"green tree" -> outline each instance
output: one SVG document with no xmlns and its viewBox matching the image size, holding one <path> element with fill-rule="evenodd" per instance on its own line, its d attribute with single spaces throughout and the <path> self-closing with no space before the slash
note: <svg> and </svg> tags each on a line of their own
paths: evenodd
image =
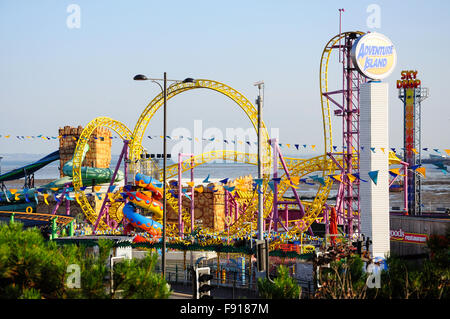
<svg viewBox="0 0 450 319">
<path fill-rule="evenodd" d="M 300 299 L 301 287 L 297 283 L 294 278 L 290 277 L 288 268 L 282 265 L 278 269 L 276 278 L 271 282 L 266 278 L 262 279 L 258 279 L 258 290 L 260 298 L 269 299 Z"/>
<path fill-rule="evenodd" d="M 64 283 L 66 264 L 64 257 L 56 248 L 56 244 L 52 243 L 47 244 L 40 233 L 37 229 L 29 229 L 23 230 L 22 224 L 14 222 L 7 224 L 0 224 L 0 298 L 23 298 L 33 296 L 34 298 L 39 295 L 45 298 L 61 298 L 64 293 Z"/>
<path fill-rule="evenodd" d="M 121 291 L 121 297 L 128 299 L 166 299 L 171 295 L 170 287 L 166 281 L 162 277 L 162 276 L 154 271 L 157 260 L 157 253 L 149 253 L 142 259 L 134 259 L 128 260 L 118 263 L 114 266 L 114 291 Z"/>
</svg>

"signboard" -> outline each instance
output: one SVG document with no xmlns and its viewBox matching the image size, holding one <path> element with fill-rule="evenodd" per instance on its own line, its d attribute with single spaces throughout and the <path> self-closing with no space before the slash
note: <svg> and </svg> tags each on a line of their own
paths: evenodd
<svg viewBox="0 0 450 319">
<path fill-rule="evenodd" d="M 421 244 L 426 244 L 427 238 L 428 240 L 428 235 L 424 234 L 420 234 L 404 232 L 402 229 L 398 229 L 400 230 L 391 230 L 390 233 L 390 240 L 393 241 L 398 241 L 406 243 Z"/>
<path fill-rule="evenodd" d="M 395 48 L 391 41 L 385 36 L 379 33 L 374 32 L 365 34 L 360 37 L 355 41 L 351 50 L 352 62 L 359 72 L 359 73 L 368 78 L 376 80 L 380 80 L 385 78 L 391 74 L 394 69 L 396 64 L 397 56 Z"/>
<path fill-rule="evenodd" d="M 407 70 L 409 71 L 403 70 L 405 71 L 401 71 L 401 79 L 397 81 L 397 89 L 402 89 L 402 88 L 406 89 L 411 88 L 417 88 L 421 85 L 421 81 L 417 78 L 418 71 L 414 70 Z"/>
</svg>

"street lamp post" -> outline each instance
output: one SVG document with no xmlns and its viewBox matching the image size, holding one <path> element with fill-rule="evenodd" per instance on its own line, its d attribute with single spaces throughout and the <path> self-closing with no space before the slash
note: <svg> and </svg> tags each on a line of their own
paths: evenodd
<svg viewBox="0 0 450 319">
<path fill-rule="evenodd" d="M 166 205 L 166 169 L 167 147 L 167 84 L 167 80 L 175 83 L 183 82 L 181 83 L 192 83 L 196 81 L 192 78 L 187 78 L 183 81 L 173 80 L 168 80 L 166 72 L 164 72 L 163 79 L 159 79 L 149 78 L 144 75 L 140 74 L 137 75 L 132 79 L 140 81 L 145 80 L 149 80 L 157 84 L 160 88 L 163 94 L 163 222 L 162 243 L 163 241 L 161 260 L 162 276 L 165 277 L 166 263 L 166 226 L 167 222 Z M 163 88 L 158 81 L 163 80 Z"/>
<path fill-rule="evenodd" d="M 258 179 L 263 179 L 262 164 L 262 150 L 261 146 L 262 138 L 262 112 L 263 98 L 261 95 L 261 90 L 264 90 L 264 81 L 259 81 L 253 84 L 258 87 L 258 97 L 256 101 L 257 102 L 258 110 L 258 142 L 257 157 L 258 155 Z M 264 223 L 263 216 L 263 195 L 261 191 L 258 194 L 258 240 L 263 240 Z"/>
</svg>

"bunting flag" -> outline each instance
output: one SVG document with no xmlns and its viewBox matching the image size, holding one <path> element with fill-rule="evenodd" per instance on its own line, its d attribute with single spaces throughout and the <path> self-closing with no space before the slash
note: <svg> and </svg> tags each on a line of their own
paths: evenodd
<svg viewBox="0 0 450 319">
<path fill-rule="evenodd" d="M 269 187 L 271 188 L 272 192 L 275 192 L 275 188 L 274 181 L 272 180 L 268 182 Z"/>
<path fill-rule="evenodd" d="M 15 194 L 15 199 L 16 201 L 20 200 L 20 196 L 19 198 L 20 194 L 21 193 L 15 193 L 14 196 Z"/>
<path fill-rule="evenodd" d="M 191 199 L 191 197 L 187 194 L 186 190 L 183 189 L 182 192 L 186 198 L 187 197 L 190 201 Z"/>
<path fill-rule="evenodd" d="M 200 185 L 196 187 L 195 190 L 200 193 L 203 193 L 203 187 L 204 186 Z"/>
<path fill-rule="evenodd" d="M 372 171 L 368 172 L 368 174 L 371 179 L 374 183 L 376 186 L 377 182 L 378 176 L 379 171 L 377 169 L 376 171 Z"/>
<path fill-rule="evenodd" d="M 208 175 L 203 181 L 203 183 L 210 183 L 209 179 L 210 175 L 208 173 Z"/>
<path fill-rule="evenodd" d="M 176 194 L 174 190 L 169 190 L 169 194 L 170 192 L 172 196 L 177 199 L 178 198 L 178 194 Z"/>
<path fill-rule="evenodd" d="M 10 189 L 11 194 L 14 195 L 17 191 L 17 189 Z"/>
<path fill-rule="evenodd" d="M 383 147 L 379 148 L 381 149 L 384 154 L 385 152 L 385 148 L 381 148 Z"/>
<path fill-rule="evenodd" d="M 314 185 L 314 183 L 310 183 L 306 181 L 308 180 L 305 178 L 301 179 L 300 180 L 300 181 L 308 185 Z"/>
<path fill-rule="evenodd" d="M 322 177 L 318 177 L 318 175 L 313 175 L 315 176 L 310 176 L 311 179 L 318 182 L 324 186 L 325 186 L 325 182 L 323 178 Z"/>
<path fill-rule="evenodd" d="M 95 194 L 99 200 L 102 200 L 102 194 L 98 192 L 95 193 Z"/>
<path fill-rule="evenodd" d="M 254 179 L 253 181 L 259 186 L 261 187 L 263 182 L 263 179 Z"/>
<path fill-rule="evenodd" d="M 235 190 L 235 186 L 229 187 L 231 186 L 224 186 L 224 187 L 227 191 L 231 192 Z"/>
<path fill-rule="evenodd" d="M 186 182 L 188 186 L 193 187 L 194 187 L 195 183 L 193 182 Z"/>
<path fill-rule="evenodd" d="M 412 151 L 416 154 L 418 154 L 418 152 L 415 148 L 411 148 Z"/>
<path fill-rule="evenodd" d="M 275 183 L 280 183 L 281 179 L 282 178 L 272 178 L 272 181 L 277 182 Z"/>
<path fill-rule="evenodd" d="M 414 165 L 409 168 L 410 169 L 414 171 L 415 170 L 422 165 L 420 164 L 416 164 L 418 165 Z"/>
<path fill-rule="evenodd" d="M 114 194 L 110 192 L 111 193 L 107 193 L 108 198 L 111 203 L 114 203 L 115 202 L 114 198 Z"/>
<path fill-rule="evenodd" d="M 369 182 L 366 180 L 361 179 L 359 173 L 354 173 L 353 175 L 359 180 L 365 182 Z"/>
<path fill-rule="evenodd" d="M 79 199 L 80 194 L 79 193 L 75 193 L 75 199 L 80 206 L 81 206 L 81 203 Z"/>
<path fill-rule="evenodd" d="M 56 202 L 61 203 L 61 200 L 57 198 L 57 197 L 55 193 L 53 193 L 53 197 Z"/>
<path fill-rule="evenodd" d="M 344 183 L 340 174 L 336 174 L 338 175 L 327 175 L 333 179 L 345 184 L 345 181 Z"/>
<path fill-rule="evenodd" d="M 44 201 L 46 205 L 50 205 L 49 204 L 47 200 L 47 196 L 48 198 L 49 194 L 45 194 L 43 195 L 44 197 Z"/>
<path fill-rule="evenodd" d="M 74 199 L 69 196 L 69 194 L 65 193 L 65 198 L 66 200 L 73 201 Z"/>
<path fill-rule="evenodd" d="M 377 153 L 376 152 L 374 147 L 372 147 L 370 148 L 373 153 Z"/>
<path fill-rule="evenodd" d="M 218 181 L 223 184 L 227 184 L 229 179 L 230 178 L 225 178 L 225 179 Z"/>
<path fill-rule="evenodd" d="M 299 185 L 300 177 L 298 176 L 291 176 L 291 179 L 293 183 L 297 185 L 298 183 Z"/>
<path fill-rule="evenodd" d="M 351 183 L 353 183 L 356 179 L 356 177 L 350 173 L 348 173 L 347 176 Z"/>
<path fill-rule="evenodd" d="M 414 170 L 418 172 L 425 178 L 426 178 L 426 168 L 424 167 L 419 167 Z"/>
<path fill-rule="evenodd" d="M 448 154 L 446 155 L 450 156 L 450 149 L 444 149 L 444 151 Z"/>
<path fill-rule="evenodd" d="M 392 176 L 397 176 L 397 175 L 401 176 L 405 176 L 405 175 L 400 173 L 400 168 L 393 168 L 395 169 L 390 169 L 389 172 Z"/>
</svg>

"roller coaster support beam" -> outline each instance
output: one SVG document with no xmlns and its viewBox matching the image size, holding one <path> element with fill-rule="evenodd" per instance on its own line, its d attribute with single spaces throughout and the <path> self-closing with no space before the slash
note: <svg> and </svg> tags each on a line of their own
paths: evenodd
<svg viewBox="0 0 450 319">
<path fill-rule="evenodd" d="M 66 193 L 68 193 L 68 189 L 71 183 L 68 183 L 64 185 L 64 188 L 62 193 L 59 199 L 60 200 L 57 200 L 54 208 L 53 209 L 52 214 L 55 215 L 58 208 L 59 208 L 60 204 L 65 197 Z M 70 203 L 68 207 L 68 200 L 66 200 L 66 215 L 70 215 Z"/>
<path fill-rule="evenodd" d="M 121 163 L 124 158 L 125 158 L 128 151 L 128 147 L 129 141 L 127 140 L 123 140 L 124 144 L 115 169 L 109 185 L 107 191 L 107 193 L 108 193 L 115 180 Z M 108 194 L 106 194 L 101 206 L 98 217 L 94 225 L 94 231 L 96 230 L 100 221 L 103 216 L 105 209 L 106 204 L 109 200 L 107 195 Z M 107 216 L 107 223 L 109 226 L 109 216 Z"/>
<path fill-rule="evenodd" d="M 273 207 L 273 213 L 274 231 L 277 232 L 278 230 L 278 222 L 288 232 L 288 218 L 286 215 L 286 224 L 284 225 L 280 220 L 278 214 L 278 205 L 286 204 L 283 202 L 278 202 L 278 189 L 277 185 L 278 173 L 278 158 L 279 158 L 286 175 L 287 180 L 291 183 L 291 187 L 295 197 L 296 201 L 289 204 L 296 204 L 299 206 L 300 214 L 300 219 L 305 215 L 305 211 L 300 199 L 296 190 L 292 185 L 293 184 L 291 178 L 288 167 L 287 166 L 278 144 L 278 140 L 276 138 L 268 140 L 273 149 L 273 168 L 274 166 L 273 175 L 274 184 Z M 288 215 L 288 213 L 285 214 Z"/>
<path fill-rule="evenodd" d="M 181 175 L 182 177 L 183 168 L 182 170 L 183 157 L 190 157 L 191 159 L 190 174 L 192 186 L 191 187 L 191 232 L 194 230 L 194 217 L 195 208 L 194 201 L 195 185 L 193 184 L 194 180 L 194 154 L 179 153 L 178 156 L 178 215 L 179 235 L 183 237 L 184 230 L 184 226 L 182 216 L 182 194 L 183 196 L 182 187 L 182 182 Z"/>
</svg>

